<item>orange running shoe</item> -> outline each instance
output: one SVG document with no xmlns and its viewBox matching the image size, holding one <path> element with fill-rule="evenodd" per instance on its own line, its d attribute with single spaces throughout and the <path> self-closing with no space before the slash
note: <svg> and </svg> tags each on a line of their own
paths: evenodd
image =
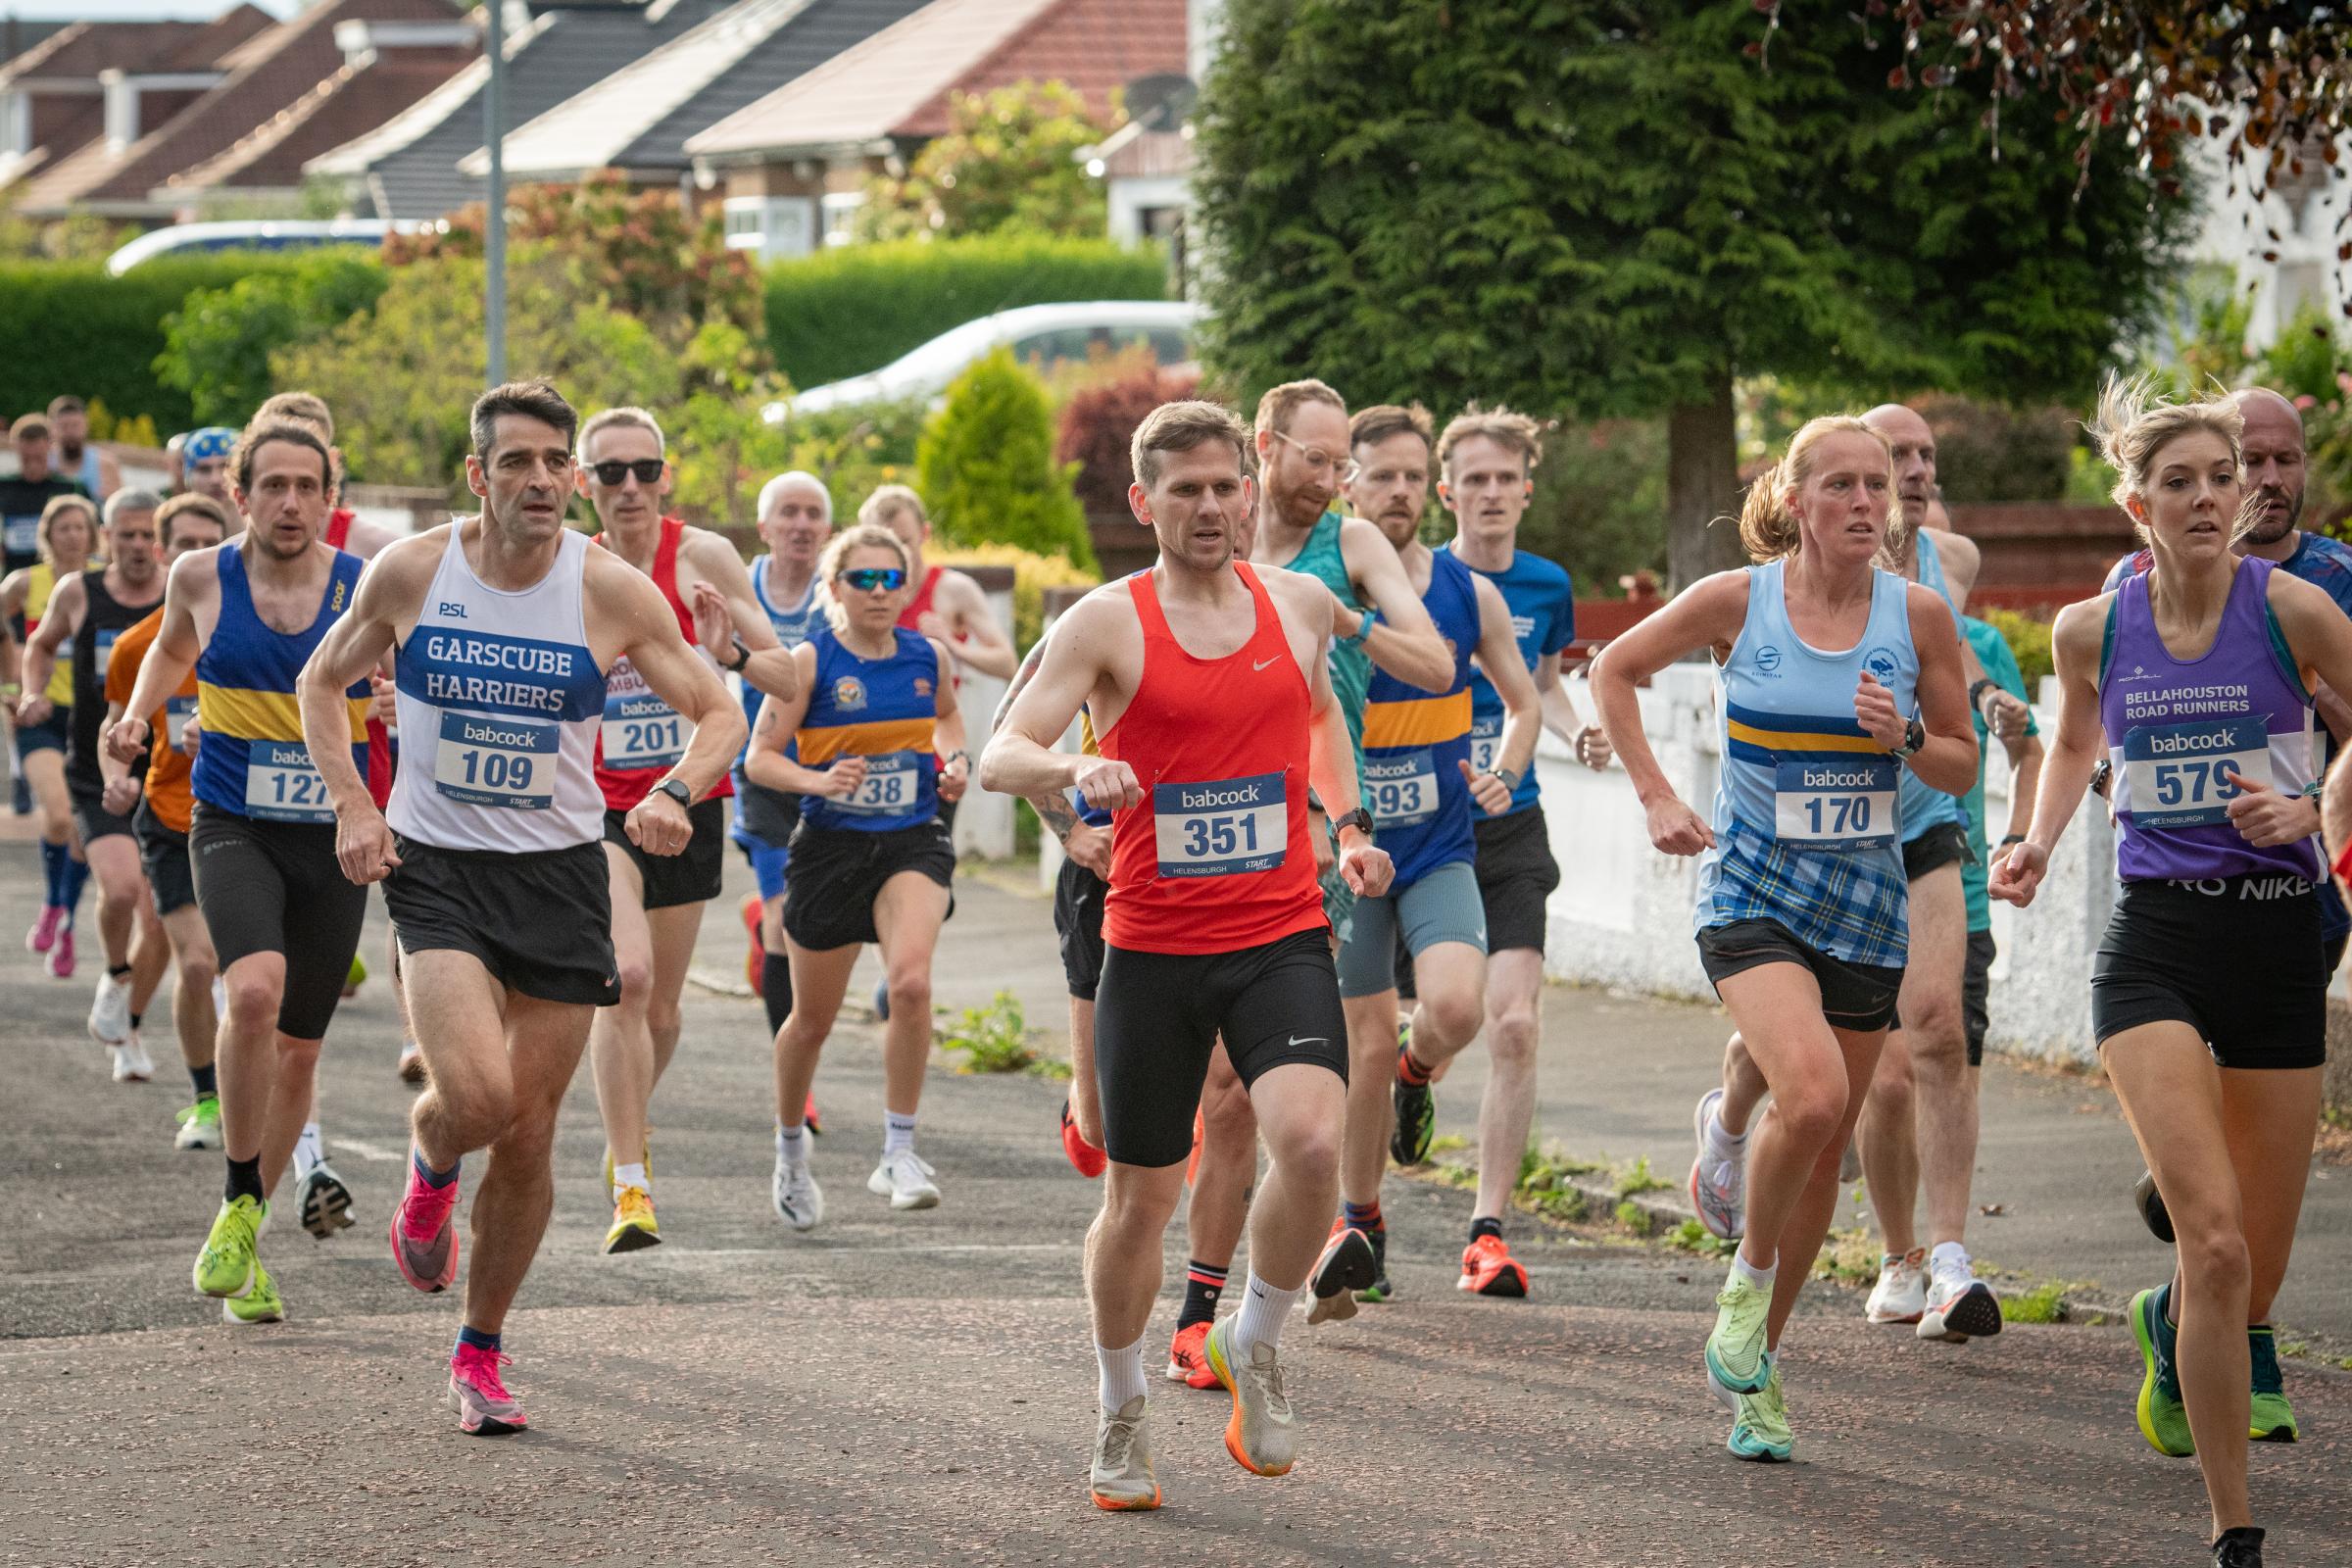
<svg viewBox="0 0 2352 1568">
<path fill-rule="evenodd" d="M 765 952 L 760 929 L 764 904 L 756 893 L 746 895 L 740 906 L 740 915 L 750 935 L 746 960 L 746 978 L 756 999 L 763 996 L 763 966 Z"/>
<path fill-rule="evenodd" d="M 1169 1381 L 1180 1382 L 1194 1389 L 1208 1390 L 1220 1387 L 1215 1371 L 1208 1365 L 1203 1348 L 1211 1323 L 1200 1322 L 1177 1330 L 1173 1339 L 1166 1376 Z"/>
<path fill-rule="evenodd" d="M 1465 1250 L 1457 1288 L 1462 1291 L 1492 1297 L 1519 1298 L 1529 1296 L 1529 1280 L 1525 1268 L 1511 1257 L 1507 1246 L 1499 1236 L 1483 1235 L 1474 1239 Z"/>
<path fill-rule="evenodd" d="M 822 1136 L 823 1130 L 820 1124 L 818 1111 L 811 1090 L 805 1100 L 804 1124 L 809 1136 Z"/>
</svg>

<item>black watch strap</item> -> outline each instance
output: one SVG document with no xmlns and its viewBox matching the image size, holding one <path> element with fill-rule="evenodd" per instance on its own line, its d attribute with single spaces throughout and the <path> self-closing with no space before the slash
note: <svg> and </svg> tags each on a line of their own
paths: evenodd
<svg viewBox="0 0 2352 1568">
<path fill-rule="evenodd" d="M 682 808 L 690 808 L 693 803 L 691 789 L 681 780 L 674 777 L 662 779 L 655 787 L 655 791 L 671 797 Z"/>
<path fill-rule="evenodd" d="M 1360 806 L 1347 813 L 1333 819 L 1332 825 L 1335 836 L 1339 830 L 1351 826 L 1358 828 L 1369 838 L 1375 833 L 1374 819 L 1366 809 Z"/>
</svg>

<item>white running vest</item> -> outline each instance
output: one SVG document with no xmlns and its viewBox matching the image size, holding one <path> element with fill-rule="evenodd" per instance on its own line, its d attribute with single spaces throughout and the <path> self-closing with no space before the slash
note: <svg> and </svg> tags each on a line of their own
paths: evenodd
<svg viewBox="0 0 2352 1568">
<path fill-rule="evenodd" d="M 450 850 L 515 853 L 558 850 L 602 840 L 606 806 L 594 772 L 595 744 L 605 709 L 606 681 L 588 645 L 582 601 L 587 536 L 566 528 L 553 568 L 529 589 L 506 593 L 483 584 L 466 562 L 461 522 L 451 525 L 449 542 L 415 627 L 395 655 L 401 755 L 386 816 L 395 832 L 423 844 Z"/>
</svg>

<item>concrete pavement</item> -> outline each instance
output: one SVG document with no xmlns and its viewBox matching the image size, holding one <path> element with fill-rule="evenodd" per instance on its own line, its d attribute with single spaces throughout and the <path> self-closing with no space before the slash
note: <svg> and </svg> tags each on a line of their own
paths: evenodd
<svg viewBox="0 0 2352 1568">
<path fill-rule="evenodd" d="M 19 1071 L 0 1166 L 17 1221 L 0 1234 L 0 1401 L 15 1500 L 0 1562 L 112 1565 L 160 1562 L 452 1563 L 489 1555 L 555 1562 L 1488 1562 L 1506 1557 L 1615 1564 L 2196 1562 L 2204 1515 L 2194 1468 L 2147 1451 L 2130 1421 L 2138 1358 L 2117 1329 L 2016 1327 L 1995 1342 L 1948 1348 L 1864 1326 L 1853 1292 L 1813 1290 L 1786 1361 L 1799 1463 L 1765 1469 L 1732 1462 L 1697 1362 L 1719 1266 L 1585 1233 L 1513 1227 L 1538 1294 L 1529 1303 L 1465 1300 L 1450 1289 L 1469 1199 L 1433 1182 L 1392 1184 L 1397 1303 L 1285 1338 L 1307 1438 L 1292 1477 L 1258 1481 L 1222 1453 L 1223 1397 L 1152 1384 L 1165 1510 L 1130 1520 L 1097 1515 L 1082 1493 L 1094 1376 L 1079 1291 L 1079 1243 L 1099 1194 L 1067 1171 L 1052 1130 L 1059 1087 L 1031 1077 L 933 1077 L 920 1139 L 947 1195 L 941 1209 L 897 1216 L 861 1190 L 878 1143 L 880 1061 L 870 1027 L 844 1026 L 817 1084 L 831 1131 L 814 1152 L 829 1220 L 808 1238 L 787 1235 L 766 1205 L 770 1115 L 765 1031 L 753 1003 L 695 991 L 679 1062 L 655 1101 L 654 1163 L 665 1245 L 622 1259 L 599 1256 L 598 1127 L 587 1074 L 575 1081 L 559 1138 L 557 1218 L 508 1335 L 535 1430 L 505 1443 L 461 1440 L 436 1402 L 457 1305 L 401 1286 L 380 1237 L 399 1177 L 409 1093 L 391 1075 L 398 1031 L 380 979 L 337 1018 L 324 1074 L 329 1152 L 360 1197 L 358 1227 L 323 1245 L 281 1223 L 264 1243 L 292 1313 L 286 1326 L 231 1331 L 187 1287 L 187 1267 L 219 1193 L 219 1156 L 172 1152 L 170 1114 L 188 1098 L 161 1015 L 147 1025 L 159 1082 L 118 1089 L 82 1029 L 96 955 L 71 984 L 41 976 L 11 936 L 0 953 L 0 1050 Z M 1679 1179 L 1689 1103 L 1722 1030 L 1710 1013 L 1556 990 L 1547 995 L 1544 1135 L 1583 1154 L 1641 1155 Z M 2352 1380 L 2300 1359 L 2288 1368 L 2307 1442 L 2255 1454 L 2256 1494 L 2280 1564 L 2336 1561 L 2352 1537 Z M 1046 904 L 966 878 L 942 956 L 938 1000 L 956 1007 L 1010 988 L 1033 1024 L 1058 1030 L 1060 986 Z M 2134 1254 L 2078 1152 L 2121 1136 L 2101 1091 L 1990 1072 L 1986 1122 L 2051 1172 L 1983 1196 L 2038 1213 L 2042 1187 L 2082 1186 L 2081 1224 Z M 0 930 L 29 919 L 36 865 L 28 846 L 0 847 Z M 707 921 L 703 964 L 716 978 L 740 973 L 741 930 L 723 910 Z M 1465 1131 L 1482 1058 L 1473 1052 L 1440 1090 L 1442 1129 Z M 2004 1234 L 1980 1250 L 2022 1270 L 2039 1253 Z M 2045 1147 L 2013 1118 L 2022 1105 L 2067 1135 Z M 1174 1317 L 1172 1284 L 1147 1343 L 1153 1365 Z"/>
</svg>

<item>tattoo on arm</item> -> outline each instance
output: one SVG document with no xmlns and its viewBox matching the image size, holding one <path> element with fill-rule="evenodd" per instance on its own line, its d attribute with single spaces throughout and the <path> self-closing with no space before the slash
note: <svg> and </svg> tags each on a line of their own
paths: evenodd
<svg viewBox="0 0 2352 1568">
<path fill-rule="evenodd" d="M 1078 824 L 1078 819 L 1066 797 L 1055 794 L 1024 797 L 1037 812 L 1043 822 L 1054 832 L 1057 839 L 1066 845 L 1070 833 Z"/>
</svg>

